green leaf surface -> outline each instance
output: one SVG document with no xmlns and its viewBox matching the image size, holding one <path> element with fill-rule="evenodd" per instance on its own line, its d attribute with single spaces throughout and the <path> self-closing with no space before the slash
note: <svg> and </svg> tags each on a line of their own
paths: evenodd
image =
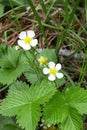
<svg viewBox="0 0 87 130">
<path fill-rule="evenodd" d="M 63 84 L 64 86 L 65 81 L 64 77 L 60 79 L 57 78 L 55 81 L 56 84 L 58 88 L 62 86 Z"/>
<path fill-rule="evenodd" d="M 41 109 L 39 105 L 37 104 L 29 103 L 31 104 L 26 105 L 22 107 L 21 107 L 20 111 L 17 116 L 16 119 L 17 119 L 17 123 L 19 123 L 19 125 L 23 128 L 21 129 L 25 128 L 25 130 L 35 130 L 35 129 L 38 124 L 38 122 L 40 119 L 41 114 L 40 113 Z"/>
<path fill-rule="evenodd" d="M 0 58 L 4 55 L 6 54 L 7 46 L 3 44 L 0 44 Z"/>
<path fill-rule="evenodd" d="M 69 103 L 70 106 L 76 109 L 77 109 L 80 114 L 87 114 L 87 90 L 81 89 L 83 88 L 76 87 L 72 87 L 66 90 L 66 98 Z"/>
<path fill-rule="evenodd" d="M 8 84 L 8 85 L 12 83 L 14 81 L 19 77 L 20 77 L 20 76 L 22 73 L 23 72 L 26 70 L 26 62 L 23 57 L 22 53 L 20 53 L 20 52 L 15 50 L 14 48 L 10 47 L 8 47 L 6 53 L 5 51 L 5 55 L 4 53 L 0 59 L 0 67 L 1 65 L 0 72 L 0 82 L 3 84 Z"/>
<path fill-rule="evenodd" d="M 48 63 L 49 61 L 53 61 L 56 62 L 57 60 L 56 54 L 55 51 L 54 51 L 51 49 L 43 49 L 40 53 L 39 55 L 38 53 L 38 59 L 42 56 L 47 58 Z"/>
<path fill-rule="evenodd" d="M 50 98 L 54 95 L 56 91 L 55 84 L 50 82 L 51 81 L 45 80 L 44 80 L 41 82 L 36 84 L 33 88 L 33 90 L 31 87 L 31 96 L 33 101 L 39 103 L 40 104 L 44 104 L 44 103 L 49 101 Z"/>
<path fill-rule="evenodd" d="M 68 107 L 64 96 L 59 92 L 57 92 L 47 104 L 44 109 L 44 118 L 47 123 L 51 124 L 55 124 L 61 122 L 63 122 L 66 118 L 68 115 Z"/>
<path fill-rule="evenodd" d="M 61 129 L 64 130 L 82 130 L 82 119 L 80 115 L 79 115 L 75 109 L 70 108 L 69 110 L 69 114 L 67 119 L 64 123 L 64 124 L 61 125 Z"/>
<path fill-rule="evenodd" d="M 6 117 L 0 116 L 0 130 L 22 130 L 19 128 L 18 127 L 14 119 L 10 117 Z"/>
<path fill-rule="evenodd" d="M 31 67 L 29 66 L 28 65 L 27 70 L 24 74 L 28 82 L 30 82 L 32 85 L 39 81 L 38 76 L 38 75 L 35 70 L 35 67 Z"/>
<path fill-rule="evenodd" d="M 63 127 L 61 128 L 64 130 L 83 130 L 81 129 L 82 127 L 82 121 L 80 115 L 85 114 L 87 113 L 87 90 L 85 90 L 81 88 L 75 86 L 73 87 L 68 88 L 63 92 L 62 93 L 60 92 L 56 93 L 52 98 L 45 106 L 43 110 L 44 110 L 43 115 L 44 115 L 44 119 L 47 123 L 52 124 L 61 123 L 62 126 L 64 121 L 65 122 Z"/>
<path fill-rule="evenodd" d="M 9 90 L 8 95 L 4 100 L 2 103 L 2 105 L 0 107 L 0 114 L 4 115 L 5 116 L 15 116 L 16 114 L 17 121 L 22 128 L 25 128 L 25 130 L 35 130 L 35 129 L 37 125 L 41 115 L 40 110 L 41 112 L 40 105 L 41 104 L 42 104 L 46 102 L 52 97 L 56 90 L 54 86 L 55 85 L 51 83 L 46 81 L 42 81 L 41 83 L 37 83 L 36 85 L 29 88 L 27 84 L 26 86 L 26 83 L 18 82 L 17 80 L 17 82 L 12 85 L 11 85 Z"/>
</svg>

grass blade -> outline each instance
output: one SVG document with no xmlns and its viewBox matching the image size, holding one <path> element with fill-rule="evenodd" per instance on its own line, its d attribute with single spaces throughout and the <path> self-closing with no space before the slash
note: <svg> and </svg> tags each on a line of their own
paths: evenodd
<svg viewBox="0 0 87 130">
<path fill-rule="evenodd" d="M 47 14 L 47 9 L 46 8 L 43 0 L 39 0 L 40 3 L 45 14 Z"/>
<path fill-rule="evenodd" d="M 46 36 L 43 25 L 42 24 L 41 20 L 35 8 L 35 6 L 34 6 L 32 1 L 31 0 L 27 0 L 27 1 L 29 4 L 36 18 L 36 20 L 37 20 L 40 27 L 40 29 L 45 39 L 47 46 L 48 44 L 47 37 Z"/>
</svg>

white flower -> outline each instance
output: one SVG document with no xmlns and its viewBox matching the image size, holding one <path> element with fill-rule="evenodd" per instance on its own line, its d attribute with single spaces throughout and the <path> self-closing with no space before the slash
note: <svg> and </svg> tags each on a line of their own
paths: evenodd
<svg viewBox="0 0 87 130">
<path fill-rule="evenodd" d="M 56 64 L 55 63 L 51 61 L 51 62 L 48 63 L 48 69 L 46 66 L 43 70 L 43 72 L 46 76 L 48 73 L 48 78 L 50 81 L 54 81 L 56 78 L 56 76 L 59 80 L 60 79 L 63 77 L 63 74 L 58 71 L 61 69 L 61 64 L 60 63 Z"/>
<path fill-rule="evenodd" d="M 28 30 L 30 31 L 22 31 L 19 35 L 18 45 L 20 46 L 25 50 L 30 50 L 32 48 L 30 47 L 35 47 L 38 43 L 37 39 L 34 39 L 35 34 L 33 30 Z"/>
<path fill-rule="evenodd" d="M 47 58 L 42 56 L 38 59 L 38 60 L 40 64 L 41 65 L 45 65 L 47 62 Z"/>
</svg>

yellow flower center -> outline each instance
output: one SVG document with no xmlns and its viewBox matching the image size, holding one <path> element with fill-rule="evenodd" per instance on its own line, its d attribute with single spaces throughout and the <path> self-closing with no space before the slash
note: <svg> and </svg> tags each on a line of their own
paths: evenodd
<svg viewBox="0 0 87 130">
<path fill-rule="evenodd" d="M 55 68 L 50 68 L 50 74 L 56 74 L 57 73 L 57 69 Z"/>
<path fill-rule="evenodd" d="M 37 60 L 41 63 L 39 64 L 46 64 L 47 62 L 47 58 L 45 57 L 40 56 L 42 57 L 41 58 Z"/>
<path fill-rule="evenodd" d="M 47 62 L 47 58 L 43 57 L 41 57 L 40 61 L 43 65 L 44 64 Z"/>
<path fill-rule="evenodd" d="M 32 40 L 33 39 L 27 36 L 24 38 L 24 42 L 27 44 L 31 44 L 30 43 Z"/>
</svg>

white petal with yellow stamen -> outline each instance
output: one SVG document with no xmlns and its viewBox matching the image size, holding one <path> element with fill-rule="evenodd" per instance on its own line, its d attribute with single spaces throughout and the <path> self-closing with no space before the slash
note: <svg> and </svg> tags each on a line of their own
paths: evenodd
<svg viewBox="0 0 87 130">
<path fill-rule="evenodd" d="M 43 72 L 46 76 L 48 73 L 48 78 L 50 81 L 54 81 L 56 78 L 61 79 L 63 76 L 63 74 L 58 71 L 61 69 L 61 64 L 60 63 L 56 64 L 55 63 L 51 61 L 51 62 L 48 63 L 48 69 L 46 66 L 43 70 Z"/>
<path fill-rule="evenodd" d="M 30 50 L 31 48 L 32 47 L 28 44 L 25 44 L 23 40 L 18 40 L 18 45 L 21 47 L 25 50 Z"/>
<path fill-rule="evenodd" d="M 32 48 L 30 47 L 34 47 L 38 44 L 38 40 L 36 39 L 34 39 L 35 34 L 33 30 L 28 30 L 30 31 L 24 31 L 19 34 L 18 46 L 19 45 L 20 46 L 25 50 L 30 50 Z"/>
</svg>

